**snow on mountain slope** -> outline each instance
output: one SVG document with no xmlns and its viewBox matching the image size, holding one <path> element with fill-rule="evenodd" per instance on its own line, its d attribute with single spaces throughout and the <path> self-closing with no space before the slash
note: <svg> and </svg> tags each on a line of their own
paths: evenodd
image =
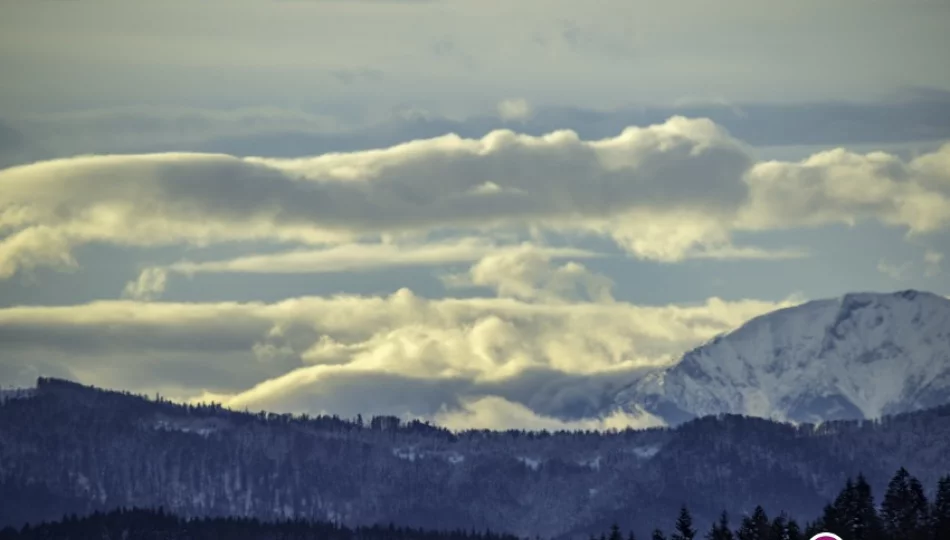
<svg viewBox="0 0 950 540">
<path fill-rule="evenodd" d="M 816 422 L 840 419 L 873 418 L 950 402 L 950 300 L 930 293 L 906 291 L 892 294 L 858 293 L 835 299 L 814 301 L 754 318 L 730 334 L 722 335 L 684 355 L 681 361 L 670 369 L 649 375 L 617 396 L 617 402 L 625 407 L 640 406 L 674 424 L 695 416 L 728 413 L 802 422 Z"/>
</svg>

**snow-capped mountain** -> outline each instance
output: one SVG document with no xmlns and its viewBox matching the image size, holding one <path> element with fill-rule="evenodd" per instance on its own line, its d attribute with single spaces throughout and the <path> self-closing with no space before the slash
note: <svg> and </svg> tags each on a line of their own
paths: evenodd
<svg viewBox="0 0 950 540">
<path fill-rule="evenodd" d="M 729 413 L 800 422 L 817 422 L 841 419 L 877 418 L 884 415 L 921 409 L 950 402 L 950 299 L 914 290 L 889 294 L 864 293 L 850 294 L 838 299 L 820 300 L 766 314 L 685 354 L 679 363 L 664 371 L 653 373 L 617 394 L 617 403 L 629 409 L 643 408 L 675 424 L 696 416 Z"/>
</svg>

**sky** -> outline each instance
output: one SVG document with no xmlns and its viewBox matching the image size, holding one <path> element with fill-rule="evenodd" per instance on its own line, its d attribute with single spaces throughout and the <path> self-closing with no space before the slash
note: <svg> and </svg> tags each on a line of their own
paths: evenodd
<svg viewBox="0 0 950 540">
<path fill-rule="evenodd" d="M 0 316 L 0 386 L 28 386 L 44 375 L 190 402 L 215 400 L 232 408 L 346 416 L 388 414 L 431 420 L 453 428 L 601 428 L 650 425 L 655 419 L 624 414 L 612 396 L 643 373 L 669 365 L 690 349 L 771 310 L 851 292 L 917 289 L 950 296 L 950 72 L 943 57 L 950 48 L 950 3 L 943 0 L 727 1 L 555 0 L 231 0 L 144 2 L 70 1 L 3 2 L 0 20 Z"/>
</svg>

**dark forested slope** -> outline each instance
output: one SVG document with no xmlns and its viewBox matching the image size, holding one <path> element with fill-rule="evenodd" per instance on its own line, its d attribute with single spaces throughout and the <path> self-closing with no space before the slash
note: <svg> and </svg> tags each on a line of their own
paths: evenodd
<svg viewBox="0 0 950 540">
<path fill-rule="evenodd" d="M 723 509 L 737 515 L 759 504 L 802 518 L 816 516 L 847 479 L 862 472 L 871 486 L 881 493 L 896 469 L 905 466 L 931 487 L 950 467 L 950 406 L 872 421 L 848 421 L 795 426 L 739 416 L 706 417 L 670 429 L 597 433 L 496 432 L 474 431 L 455 434 L 419 422 L 405 424 L 387 416 L 363 421 L 232 412 L 215 406 L 185 406 L 43 378 L 33 394 L 0 402 L 0 525 L 16 525 L 123 506 L 162 507 L 182 516 L 245 516 L 263 519 L 302 518 L 334 521 L 353 526 L 395 522 L 404 526 L 448 529 L 499 530 L 522 536 L 585 535 L 614 523 L 646 535 L 656 516 L 674 515 L 684 503 L 690 508 L 698 527 L 710 525 Z"/>
</svg>

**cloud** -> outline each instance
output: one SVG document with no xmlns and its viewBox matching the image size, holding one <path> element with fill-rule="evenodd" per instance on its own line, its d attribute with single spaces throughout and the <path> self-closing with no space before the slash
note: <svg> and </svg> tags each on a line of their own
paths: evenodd
<svg viewBox="0 0 950 540">
<path fill-rule="evenodd" d="M 688 257 L 696 259 L 729 260 L 786 260 L 806 258 L 811 255 L 807 250 L 798 248 L 766 249 L 749 246 L 739 246 L 727 245 L 714 247 L 703 250 L 696 250 L 689 252 Z"/>
<path fill-rule="evenodd" d="M 557 231 L 603 235 L 636 257 L 673 262 L 701 253 L 750 255 L 731 246 L 731 232 L 782 229 L 874 220 L 918 234 L 944 229 L 950 220 L 950 145 L 908 161 L 880 152 L 862 155 L 839 150 L 822 152 L 800 162 L 756 162 L 747 147 L 710 121 L 674 117 L 662 124 L 627 129 L 615 137 L 585 142 L 570 130 L 534 137 L 501 129 L 476 140 L 450 135 L 377 150 L 323 155 L 304 159 L 241 158 L 208 154 L 165 154 L 79 157 L 0 170 L 0 228 L 4 275 L 43 263 L 67 263 L 73 246 L 94 242 L 134 246 L 252 241 L 315 245 L 349 243 L 386 234 L 425 233 L 448 228 L 491 231 L 528 226 Z"/>
<path fill-rule="evenodd" d="M 28 271 L 41 266 L 52 267 L 63 270 L 76 268 L 77 264 L 70 251 L 70 243 L 61 230 L 41 226 L 25 228 L 0 238 L 0 279 L 10 278 L 19 271 Z M 9 223 L 17 223 L 16 209 L 0 209 L 0 233 L 4 232 L 2 226 L 5 219 Z"/>
<path fill-rule="evenodd" d="M 345 244 L 320 250 L 304 250 L 247 256 L 226 260 L 195 262 L 181 261 L 168 266 L 167 270 L 184 274 L 228 272 L 282 274 L 342 272 L 405 266 L 432 266 L 475 261 L 492 253 L 502 254 L 514 251 L 527 250 L 555 258 L 580 258 L 597 257 L 601 254 L 581 249 L 544 247 L 525 244 L 520 246 L 500 245 L 489 240 L 476 238 L 462 238 L 449 241 L 419 244 L 385 243 L 367 243 Z"/>
<path fill-rule="evenodd" d="M 934 277 L 940 274 L 941 270 L 941 264 L 944 258 L 944 254 L 933 250 L 926 250 L 924 257 L 924 268 L 925 277 Z"/>
<path fill-rule="evenodd" d="M 913 263 L 909 261 L 899 264 L 891 263 L 884 260 L 878 261 L 877 270 L 880 272 L 895 280 L 900 281 L 904 280 L 907 276 L 908 272 L 913 268 Z"/>
<path fill-rule="evenodd" d="M 167 271 L 162 268 L 153 268 L 145 268 L 136 280 L 128 282 L 124 288 L 122 294 L 123 298 L 129 298 L 137 300 L 152 300 L 158 298 L 165 290 L 167 279 Z"/>
<path fill-rule="evenodd" d="M 895 156 L 880 151 L 862 155 L 839 149 L 821 152 L 797 163 L 771 161 L 755 164 L 746 177 L 750 190 L 750 202 L 739 215 L 739 227 L 747 229 L 784 228 L 842 223 L 852 225 L 860 221 L 876 220 L 887 225 L 905 227 L 912 233 L 932 232 L 947 227 L 950 219 L 950 145 L 945 145 L 937 151 L 906 162 Z"/>
<path fill-rule="evenodd" d="M 498 113 L 500 118 L 504 121 L 526 121 L 531 115 L 532 111 L 528 102 L 524 99 L 509 99 L 501 101 L 498 105 Z"/>
<path fill-rule="evenodd" d="M 903 281 L 910 278 L 912 273 L 925 278 L 932 278 L 938 276 L 941 272 L 941 264 L 944 258 L 943 253 L 929 249 L 924 252 L 922 260 L 917 263 L 909 260 L 899 264 L 883 260 L 879 261 L 877 268 L 879 272 L 884 274 L 897 281 Z M 923 267 L 919 270 L 918 271 L 918 267 Z"/>
<path fill-rule="evenodd" d="M 472 267 L 467 274 L 445 276 L 442 281 L 449 287 L 483 286 L 494 289 L 498 296 L 552 302 L 583 300 L 597 302 L 613 302 L 611 291 L 614 282 L 605 276 L 591 272 L 582 265 L 572 261 L 558 267 L 551 264 L 551 254 L 525 245 L 519 249 L 487 256 Z"/>
<path fill-rule="evenodd" d="M 539 416 L 578 421 L 608 415 L 614 406 L 606 398 L 621 382 L 634 380 L 646 370 L 667 364 L 680 353 L 757 315 L 798 301 L 766 302 L 749 300 L 728 302 L 713 298 L 696 305 L 639 306 L 621 302 L 603 303 L 526 302 L 510 298 L 427 299 L 404 289 L 390 296 L 299 297 L 275 303 L 187 303 L 112 301 L 61 307 L 16 307 L 0 309 L 0 342 L 4 343 L 0 374 L 17 384 L 31 383 L 21 377 L 36 375 L 27 367 L 101 386 L 151 393 L 157 391 L 177 400 L 212 396 L 231 407 L 302 412 L 331 412 L 344 415 L 388 413 L 433 417 L 455 412 L 480 423 L 487 413 L 471 403 L 492 396 L 526 407 Z M 491 414 L 518 415 L 509 408 Z"/>
<path fill-rule="evenodd" d="M 665 425 L 662 420 L 648 413 L 634 414 L 618 411 L 614 411 L 604 417 L 580 420 L 567 420 L 538 414 L 525 406 L 494 396 L 466 400 L 459 409 L 441 411 L 433 417 L 437 424 L 454 430 L 473 429 L 490 429 L 494 430 L 513 429 L 542 430 L 554 431 L 563 430 L 601 430 L 635 428 L 641 429 Z"/>
</svg>

